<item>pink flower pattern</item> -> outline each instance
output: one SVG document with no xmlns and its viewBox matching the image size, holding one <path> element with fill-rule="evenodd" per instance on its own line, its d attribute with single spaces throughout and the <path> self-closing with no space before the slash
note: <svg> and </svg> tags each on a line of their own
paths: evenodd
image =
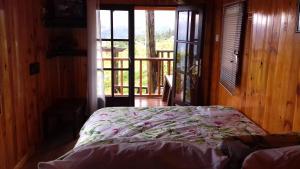
<svg viewBox="0 0 300 169">
<path fill-rule="evenodd" d="M 229 136 L 244 135 L 260 135 L 265 133 L 262 129 L 257 126 L 250 120 L 241 113 L 231 108 L 217 107 L 175 107 L 145 108 L 135 108 L 131 107 L 125 108 L 113 108 L 115 107 L 101 109 L 92 114 L 81 130 L 79 139 L 75 147 L 100 141 L 111 140 L 118 140 L 122 138 L 132 139 L 147 140 L 160 139 L 170 141 L 178 141 L 204 143 L 213 146 L 219 144 L 221 139 Z"/>
</svg>

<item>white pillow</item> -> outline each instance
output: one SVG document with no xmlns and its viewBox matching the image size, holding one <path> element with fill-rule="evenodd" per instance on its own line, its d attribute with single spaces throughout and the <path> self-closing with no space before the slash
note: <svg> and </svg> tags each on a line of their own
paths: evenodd
<svg viewBox="0 0 300 169">
<path fill-rule="evenodd" d="M 299 169 L 300 167 L 300 145 L 295 146 L 285 147 L 282 148 L 268 149 L 256 151 L 247 156 L 243 163 L 243 169 Z"/>
</svg>

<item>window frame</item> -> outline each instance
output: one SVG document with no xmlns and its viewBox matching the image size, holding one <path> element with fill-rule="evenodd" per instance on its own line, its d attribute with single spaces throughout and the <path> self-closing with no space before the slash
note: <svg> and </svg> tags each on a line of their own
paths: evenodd
<svg viewBox="0 0 300 169">
<path fill-rule="evenodd" d="M 97 69 L 97 71 L 111 71 L 111 95 L 105 95 L 106 101 L 106 105 L 107 107 L 118 106 L 134 106 L 134 55 L 135 57 L 134 48 L 134 6 L 132 5 L 106 5 L 104 4 L 97 8 L 97 11 L 105 10 L 109 10 L 111 11 L 110 16 L 111 21 L 110 25 L 110 38 L 104 39 L 100 37 L 102 42 L 103 41 L 111 42 L 110 47 L 111 45 L 111 53 L 114 53 L 113 44 L 115 42 L 128 42 L 128 55 L 129 63 L 128 68 L 115 68 L 112 64 L 110 68 Z M 112 11 L 128 11 L 128 37 L 129 38 L 125 39 L 114 38 L 113 33 L 113 19 L 113 15 Z M 129 79 L 129 89 L 128 94 L 124 95 L 115 95 L 114 92 L 114 77 L 113 73 L 117 71 L 128 71 L 129 76 L 128 81 Z M 115 58 L 111 57 L 111 63 L 113 63 L 114 59 Z M 96 38 L 96 42 L 100 41 L 101 40 Z M 99 33 L 101 34 L 101 30 Z"/>
<path fill-rule="evenodd" d="M 220 48 L 220 65 L 219 84 L 225 88 L 227 92 L 231 94 L 232 96 L 237 94 L 241 84 L 242 74 L 242 68 L 243 58 L 245 46 L 246 31 L 248 14 L 248 4 L 246 0 L 241 0 L 233 2 L 224 4 L 222 10 L 222 20 L 221 18 L 222 24 L 221 22 L 222 27 L 221 31 Z M 224 25 L 225 13 L 226 7 L 232 6 L 238 4 L 242 4 L 243 8 L 243 13 L 241 25 L 241 29 L 239 47 L 239 52 L 237 55 L 237 69 L 234 73 L 236 74 L 235 79 L 236 77 L 235 82 L 233 87 L 225 84 L 221 81 L 222 77 L 221 73 L 222 71 L 222 67 L 223 49 L 224 29 Z"/>
</svg>

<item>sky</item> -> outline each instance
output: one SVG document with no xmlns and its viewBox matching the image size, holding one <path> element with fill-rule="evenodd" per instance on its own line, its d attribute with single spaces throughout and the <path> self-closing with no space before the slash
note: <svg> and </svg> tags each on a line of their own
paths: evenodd
<svg viewBox="0 0 300 169">
<path fill-rule="evenodd" d="M 175 26 L 175 11 L 155 11 L 155 31 L 158 32 L 166 31 L 170 30 L 174 30 Z M 143 10 L 135 10 L 135 31 L 136 35 L 145 34 L 146 26 L 145 11 Z"/>
<path fill-rule="evenodd" d="M 174 30 L 175 26 L 175 11 L 155 11 L 155 29 L 156 33 L 161 32 L 169 31 L 170 30 Z M 125 11 L 116 11 L 118 12 L 114 12 L 114 24 L 119 29 L 115 31 L 118 37 L 126 38 L 128 36 L 124 34 L 124 32 L 128 32 L 128 18 Z M 143 10 L 135 10 L 135 34 L 138 35 L 144 35 L 146 30 L 146 26 L 145 11 Z M 100 15 L 101 25 L 102 38 L 109 38 L 110 36 L 110 11 L 104 11 L 102 10 Z"/>
</svg>

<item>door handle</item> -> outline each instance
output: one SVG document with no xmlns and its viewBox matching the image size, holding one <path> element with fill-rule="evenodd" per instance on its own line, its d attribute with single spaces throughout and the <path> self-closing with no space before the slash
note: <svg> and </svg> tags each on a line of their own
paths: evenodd
<svg viewBox="0 0 300 169">
<path fill-rule="evenodd" d="M 237 54 L 233 54 L 233 60 L 230 60 L 230 63 L 238 63 L 238 55 Z"/>
<path fill-rule="evenodd" d="M 128 57 L 129 64 L 133 63 L 132 62 L 132 61 L 130 57 Z"/>
</svg>

